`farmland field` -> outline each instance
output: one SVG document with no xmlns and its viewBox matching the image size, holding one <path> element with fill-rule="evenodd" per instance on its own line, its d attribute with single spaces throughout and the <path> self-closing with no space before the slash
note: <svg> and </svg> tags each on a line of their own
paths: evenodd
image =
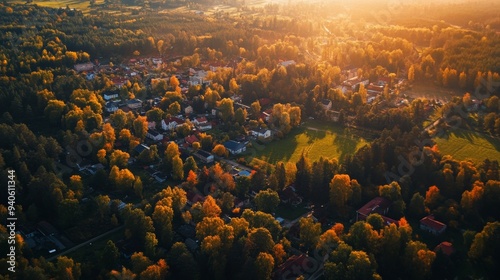
<svg viewBox="0 0 500 280">
<path fill-rule="evenodd" d="M 437 144 L 438 148 L 442 155 L 448 154 L 459 160 L 470 159 L 477 163 L 481 162 L 488 157 L 491 160 L 500 160 L 500 140 L 481 133 L 461 129 L 457 129 L 446 133 L 442 136 L 433 138 Z"/>
<path fill-rule="evenodd" d="M 35 4 L 39 6 L 49 7 L 54 8 L 64 8 L 67 6 L 74 9 L 81 10 L 84 14 L 89 12 L 90 10 L 90 1 L 80 0 L 42 0 L 38 1 L 34 0 L 31 4 Z M 27 1 L 23 0 L 9 0 L 6 2 L 11 3 L 22 4 L 26 4 Z M 100 4 L 104 1 L 96 1 L 96 4 Z"/>
<path fill-rule="evenodd" d="M 336 126 L 329 126 L 312 123 L 308 123 L 291 131 L 285 138 L 278 141 L 274 141 L 264 146 L 254 146 L 255 152 L 255 157 L 273 164 L 279 161 L 289 161 L 294 162 L 298 161 L 303 151 L 307 153 L 311 161 L 316 161 L 321 157 L 343 159 L 346 155 L 353 154 L 360 148 L 368 143 L 365 139 L 349 132 L 345 132 L 343 128 Z"/>
</svg>

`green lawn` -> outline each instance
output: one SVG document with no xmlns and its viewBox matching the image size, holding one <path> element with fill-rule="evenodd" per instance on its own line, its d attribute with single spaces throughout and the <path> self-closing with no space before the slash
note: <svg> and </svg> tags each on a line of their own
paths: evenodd
<svg viewBox="0 0 500 280">
<path fill-rule="evenodd" d="M 85 14 L 89 12 L 90 10 L 90 1 L 86 0 L 36 0 L 31 3 L 40 6 L 55 8 L 66 8 L 66 6 L 68 6 L 75 9 L 80 10 Z M 7 2 L 9 3 L 24 4 L 28 1 L 24 0 L 8 0 Z M 95 4 L 101 4 L 105 1 L 101 1 L 97 0 Z"/>
<path fill-rule="evenodd" d="M 307 204 L 303 203 L 295 207 L 294 207 L 290 205 L 280 204 L 276 210 L 275 215 L 275 217 L 280 217 L 291 221 L 301 216 L 309 211 L 309 210 L 303 207 Z"/>
<path fill-rule="evenodd" d="M 470 159 L 477 163 L 481 162 L 488 157 L 491 160 L 500 160 L 500 140 L 478 132 L 459 129 L 456 129 L 446 133 L 440 137 L 435 137 L 434 140 L 437 144 L 438 148 L 442 155 L 450 154 L 456 159 L 461 160 Z"/>
<path fill-rule="evenodd" d="M 293 130 L 283 139 L 276 140 L 265 145 L 255 145 L 251 151 L 252 156 L 273 164 L 279 161 L 289 161 L 294 162 L 298 161 L 303 151 L 307 153 L 311 161 L 316 161 L 321 157 L 343 159 L 346 155 L 353 154 L 360 148 L 368 143 L 365 139 L 346 131 L 342 127 L 323 124 L 315 122 L 309 122 Z"/>
</svg>

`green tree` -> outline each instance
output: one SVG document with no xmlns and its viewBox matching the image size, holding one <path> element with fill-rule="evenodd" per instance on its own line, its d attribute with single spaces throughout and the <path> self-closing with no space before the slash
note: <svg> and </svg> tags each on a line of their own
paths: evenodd
<svg viewBox="0 0 500 280">
<path fill-rule="evenodd" d="M 101 255 L 101 264 L 102 262 L 104 268 L 109 269 L 114 267 L 118 262 L 120 254 L 118 249 L 115 244 L 112 240 L 108 240 L 105 247 L 104 248 Z"/>
<path fill-rule="evenodd" d="M 257 279 L 269 280 L 271 279 L 271 275 L 274 267 L 275 262 L 273 256 L 270 254 L 264 252 L 260 252 L 257 257 L 255 261 L 255 265 L 256 269 Z"/>
<path fill-rule="evenodd" d="M 134 273 L 139 274 L 143 271 L 149 266 L 153 264 L 151 260 L 146 256 L 145 256 L 143 252 L 136 252 L 131 256 L 130 261 L 132 266 L 132 270 Z"/>
<path fill-rule="evenodd" d="M 221 114 L 222 119 L 225 123 L 226 122 L 230 120 L 233 119 L 235 112 L 234 114 L 234 109 L 233 100 L 228 98 L 225 98 L 221 100 L 219 107 Z"/>
<path fill-rule="evenodd" d="M 299 220 L 300 226 L 300 239 L 306 248 L 311 249 L 311 248 L 315 248 L 317 244 L 322 231 L 321 228 L 321 224 L 319 223 L 314 222 L 314 220 L 310 217 L 306 217 L 308 218 L 302 218 Z"/>
<path fill-rule="evenodd" d="M 180 180 L 184 179 L 184 171 L 182 159 L 177 155 L 172 160 L 172 175 L 175 180 Z"/>
<path fill-rule="evenodd" d="M 257 207 L 257 210 L 262 211 L 268 213 L 273 213 L 276 209 L 280 203 L 280 199 L 278 193 L 272 190 L 268 189 L 266 190 L 262 190 L 255 196 L 254 201 Z"/>
</svg>

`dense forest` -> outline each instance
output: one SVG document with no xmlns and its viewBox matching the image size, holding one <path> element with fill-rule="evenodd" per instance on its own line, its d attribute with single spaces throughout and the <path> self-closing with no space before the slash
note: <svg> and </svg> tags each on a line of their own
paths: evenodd
<svg viewBox="0 0 500 280">
<path fill-rule="evenodd" d="M 13 234 L 2 222 L 0 229 L 3 279 L 457 279 L 495 278 L 500 260 L 500 157 L 460 160 L 440 152 L 434 136 L 454 131 L 477 132 L 497 141 L 500 136 L 500 22 L 495 3 L 448 3 L 392 5 L 361 1 L 354 4 L 292 2 L 285 4 L 220 3 L 216 1 L 104 1 L 87 14 L 70 7 L 55 9 L 32 4 L 0 4 L 0 183 L 5 186 L 15 185 L 15 204 L 3 191 L 0 217 L 4 222 L 15 213 L 17 229 Z M 247 151 L 240 154 L 235 149 L 252 149 L 285 139 L 312 121 L 365 136 L 370 143 L 339 159 L 327 154 L 313 160 L 305 149 L 297 161 L 266 162 Z M 420 85 L 461 93 L 445 98 L 408 97 L 413 87 Z M 376 199 L 386 202 L 386 209 L 359 218 L 362 209 Z M 440 236 L 422 228 L 422 220 L 429 218 L 447 228 Z M 213 4 L 227 5 L 232 11 L 209 12 Z M 9 251 L 15 251 L 15 273 L 9 272 Z M 291 219 L 280 218 L 303 209 L 308 210 Z M 186 4 L 191 10 L 175 11 Z"/>
</svg>

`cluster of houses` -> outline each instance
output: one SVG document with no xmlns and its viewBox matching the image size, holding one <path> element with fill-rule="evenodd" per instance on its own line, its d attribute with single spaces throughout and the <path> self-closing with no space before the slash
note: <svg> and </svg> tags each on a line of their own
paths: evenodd
<svg viewBox="0 0 500 280">
<path fill-rule="evenodd" d="M 375 213 L 380 215 L 384 221 L 384 225 L 389 225 L 394 223 L 397 224 L 397 221 L 386 216 L 388 213 L 391 205 L 391 201 L 383 197 L 376 197 L 367 203 L 356 211 L 356 221 L 365 220 L 371 214 Z M 437 236 L 445 232 L 447 226 L 443 223 L 435 219 L 433 215 L 428 215 L 420 220 L 420 229 L 427 232 Z"/>
</svg>

